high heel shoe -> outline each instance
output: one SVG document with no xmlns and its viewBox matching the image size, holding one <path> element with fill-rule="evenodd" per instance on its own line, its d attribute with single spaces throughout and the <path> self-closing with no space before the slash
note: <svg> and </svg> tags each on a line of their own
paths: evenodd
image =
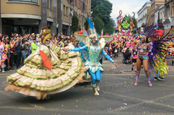
<svg viewBox="0 0 174 115">
<path fill-rule="evenodd" d="M 150 87 L 152 87 L 152 84 L 149 80 L 148 85 Z"/>
<path fill-rule="evenodd" d="M 135 81 L 134 86 L 138 86 L 138 82 L 136 82 Z"/>
</svg>

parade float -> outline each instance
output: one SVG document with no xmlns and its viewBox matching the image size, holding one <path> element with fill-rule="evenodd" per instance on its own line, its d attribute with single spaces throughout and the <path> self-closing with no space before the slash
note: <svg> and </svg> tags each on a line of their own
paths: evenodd
<svg viewBox="0 0 174 115">
<path fill-rule="evenodd" d="M 117 26 L 114 28 L 118 31 L 117 32 L 123 35 L 128 36 L 132 34 L 136 28 L 135 19 L 135 13 L 133 13 L 133 16 L 128 15 L 130 16 L 125 15 L 123 18 L 122 13 L 122 12 L 120 9 L 119 14 L 119 16 L 117 18 Z"/>
</svg>

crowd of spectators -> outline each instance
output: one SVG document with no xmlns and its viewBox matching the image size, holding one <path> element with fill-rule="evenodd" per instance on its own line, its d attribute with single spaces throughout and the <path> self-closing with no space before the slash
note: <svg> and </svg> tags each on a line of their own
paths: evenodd
<svg viewBox="0 0 174 115">
<path fill-rule="evenodd" d="M 41 42 L 41 38 L 40 34 L 36 34 L 32 33 L 33 34 L 27 34 L 23 35 L 23 36 L 17 33 L 12 33 L 10 36 L 6 35 L 2 35 L 0 32 L 0 54 L 1 56 L 2 57 L 3 52 L 5 52 L 7 57 L 5 58 L 7 59 L 3 61 L 5 62 L 1 62 L 0 67 L 2 72 L 13 69 L 17 69 L 23 65 L 24 64 L 24 60 L 33 52 L 36 50 Z M 67 46 L 66 45 L 70 42 L 72 41 L 69 41 L 74 39 L 73 36 L 68 36 L 57 34 L 58 35 L 52 34 L 52 42 L 53 42 L 58 45 L 61 45 L 61 47 Z M 78 43 L 74 43 L 75 47 L 77 44 Z M 1 57 L 0 59 L 1 61 L 2 59 Z"/>
<path fill-rule="evenodd" d="M 41 42 L 41 38 L 40 34 L 33 34 L 35 33 L 29 34 L 21 35 L 17 33 L 12 33 L 10 36 L 6 35 L 2 35 L 0 32 L 0 59 L 1 61 L 3 57 L 2 55 L 4 50 L 7 56 L 5 61 L 0 63 L 0 67 L 2 72 L 13 69 L 17 69 L 24 64 L 24 60 L 33 52 L 36 50 Z M 130 61 L 134 49 L 135 51 L 136 49 L 136 44 L 140 43 L 141 41 L 139 36 L 135 37 L 136 36 L 125 37 L 127 36 L 117 36 L 116 39 L 106 44 L 105 50 L 110 57 L 115 58 L 119 56 L 119 54 L 120 52 L 123 56 L 123 62 L 124 64 L 127 60 Z M 78 43 L 73 36 L 69 36 L 61 35 L 58 33 L 57 35 L 53 34 L 52 35 L 52 42 L 61 47 L 63 47 L 69 44 L 72 40 L 75 47 L 78 47 Z M 174 45 L 174 38 L 169 41 L 169 45 L 172 49 Z M 173 51 L 174 51 L 174 50 L 170 50 Z"/>
</svg>

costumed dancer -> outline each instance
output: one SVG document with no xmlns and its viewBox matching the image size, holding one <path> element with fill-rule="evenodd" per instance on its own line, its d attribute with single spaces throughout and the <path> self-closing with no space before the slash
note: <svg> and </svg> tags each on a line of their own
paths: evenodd
<svg viewBox="0 0 174 115">
<path fill-rule="evenodd" d="M 142 63 L 143 64 L 144 70 L 147 78 L 148 84 L 151 88 L 152 86 L 151 79 L 149 74 L 148 61 L 148 54 L 147 54 L 149 50 L 149 46 L 150 47 L 148 43 L 146 43 L 146 36 L 143 35 L 141 39 L 142 43 L 137 45 L 138 49 L 137 59 L 136 66 L 136 80 L 134 84 L 136 86 L 138 85 L 141 68 Z"/>
<path fill-rule="evenodd" d="M 86 70 L 87 68 L 92 78 L 92 85 L 94 93 L 94 95 L 99 95 L 99 85 L 101 78 L 101 71 L 103 71 L 103 67 L 100 63 L 101 54 L 102 55 L 106 58 L 117 67 L 117 64 L 109 57 L 104 50 L 104 48 L 105 44 L 100 43 L 95 34 L 94 34 L 90 35 L 90 37 L 91 43 L 86 46 L 85 46 L 81 48 L 70 49 L 66 49 L 64 50 L 73 51 L 87 51 L 88 53 L 88 59 L 85 64 Z"/>
<path fill-rule="evenodd" d="M 92 86 L 94 93 L 94 95 L 99 95 L 99 89 L 100 91 L 99 85 L 101 78 L 101 71 L 103 71 L 103 67 L 100 62 L 100 60 L 102 57 L 103 56 L 106 58 L 117 67 L 117 64 L 111 58 L 109 55 L 107 55 L 104 49 L 106 43 L 104 38 L 100 38 L 100 40 L 95 30 L 93 22 L 88 18 L 87 17 L 88 21 L 90 30 L 90 35 L 86 42 L 85 46 L 84 46 L 80 48 L 68 49 L 63 49 L 66 51 L 73 51 L 77 52 L 81 51 L 85 51 L 87 52 L 85 66 L 89 73 L 90 73 L 92 81 Z M 113 38 L 112 36 L 112 38 L 111 41 Z"/>
<path fill-rule="evenodd" d="M 78 53 L 73 52 L 67 53 L 62 50 L 54 45 L 51 45 L 50 38 L 51 40 L 51 31 L 46 27 L 47 28 L 43 28 L 41 33 L 42 37 L 42 42 L 36 51 L 29 56 L 25 61 L 25 65 L 20 68 L 17 72 L 7 77 L 7 81 L 11 84 L 6 87 L 6 91 L 10 90 L 29 96 L 33 96 L 38 98 L 36 99 L 44 99 L 48 96 L 46 95 L 62 92 L 69 89 L 79 82 L 84 74 L 85 69 L 82 64 L 82 61 L 80 57 L 77 57 Z M 71 44 L 70 48 L 73 48 Z"/>
<path fill-rule="evenodd" d="M 6 66 L 5 63 L 6 58 L 7 60 L 7 49 L 3 41 L 2 42 L 2 38 L 0 38 L 0 70 L 1 68 L 3 73 L 4 72 L 6 71 L 4 70 Z"/>
<path fill-rule="evenodd" d="M 159 32 L 156 28 L 156 26 L 152 25 L 150 26 L 145 28 L 144 32 L 145 36 L 143 34 L 142 38 L 142 42 L 138 47 L 138 51 L 137 66 L 136 80 L 135 85 L 136 86 L 138 85 L 138 81 L 141 67 L 141 63 L 143 63 L 146 75 L 148 79 L 148 83 L 151 88 L 152 84 L 150 79 L 150 75 L 148 70 L 150 70 L 154 71 L 156 75 L 162 75 L 167 74 L 167 71 L 168 69 L 165 57 L 167 56 L 168 50 L 166 44 L 165 46 L 165 42 L 168 41 L 163 39 L 168 35 L 168 33 L 162 37 L 162 33 Z M 145 43 L 146 40 L 150 38 L 152 38 L 152 40 L 149 44 Z M 153 39 L 154 37 L 155 39 L 154 41 Z M 156 76 L 158 77 L 160 76 Z"/>
</svg>

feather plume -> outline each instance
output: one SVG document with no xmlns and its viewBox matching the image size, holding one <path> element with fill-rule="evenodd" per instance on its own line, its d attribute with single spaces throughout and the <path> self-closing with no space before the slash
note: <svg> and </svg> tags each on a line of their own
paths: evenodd
<svg viewBox="0 0 174 115">
<path fill-rule="evenodd" d="M 40 51 L 40 55 L 42 59 L 44 66 L 49 69 L 52 69 L 52 65 L 50 60 L 48 59 L 46 54 L 41 50 Z"/>
</svg>

